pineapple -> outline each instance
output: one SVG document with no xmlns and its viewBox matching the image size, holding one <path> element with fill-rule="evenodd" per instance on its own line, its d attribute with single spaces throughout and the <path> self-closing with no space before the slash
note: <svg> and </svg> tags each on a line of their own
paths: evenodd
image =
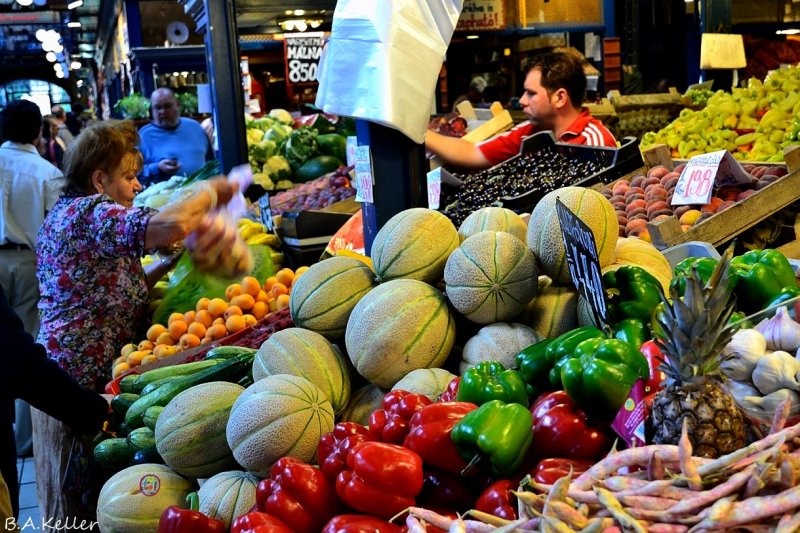
<svg viewBox="0 0 800 533">
<path fill-rule="evenodd" d="M 730 394 L 721 386 L 725 378 L 719 368 L 724 359 L 722 353 L 735 331 L 726 325 L 735 308 L 727 270 L 734 251 L 732 245 L 723 256 L 705 288 L 697 272 L 693 272 L 687 279 L 684 297 L 680 298 L 674 288 L 671 293 L 672 303 L 663 298 L 665 308 L 658 318 L 662 331 L 656 335 L 656 341 L 665 359 L 659 368 L 666 374 L 665 387 L 656 394 L 649 423 L 653 442 L 660 444 L 678 444 L 684 419 L 688 420 L 688 431 L 695 456 L 715 458 L 746 446 L 746 431 L 743 417 Z"/>
</svg>

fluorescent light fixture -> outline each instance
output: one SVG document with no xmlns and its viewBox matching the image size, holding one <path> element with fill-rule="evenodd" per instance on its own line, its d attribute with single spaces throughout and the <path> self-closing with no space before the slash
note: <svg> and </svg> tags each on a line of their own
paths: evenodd
<svg viewBox="0 0 800 533">
<path fill-rule="evenodd" d="M 472 35 L 468 35 L 467 34 L 466 39 L 472 40 L 480 38 L 479 37 L 479 35 L 474 35 L 474 34 Z"/>
<path fill-rule="evenodd" d="M 67 9 L 74 9 L 82 6 L 84 2 L 82 1 L 84 0 L 75 0 L 67 5 Z"/>
<path fill-rule="evenodd" d="M 83 64 L 78 61 L 73 61 L 72 63 L 71 61 L 70 67 L 72 70 L 76 70 L 81 68 Z"/>
<path fill-rule="evenodd" d="M 82 25 L 80 21 L 74 21 L 72 22 L 68 22 L 67 26 L 71 28 L 80 28 Z"/>
<path fill-rule="evenodd" d="M 55 53 L 51 51 L 52 52 L 47 52 L 45 56 L 48 62 L 55 62 L 57 58 Z"/>
<path fill-rule="evenodd" d="M 779 30 L 775 32 L 778 35 L 791 35 L 800 34 L 800 29 L 794 28 L 789 28 L 791 29 Z"/>
</svg>

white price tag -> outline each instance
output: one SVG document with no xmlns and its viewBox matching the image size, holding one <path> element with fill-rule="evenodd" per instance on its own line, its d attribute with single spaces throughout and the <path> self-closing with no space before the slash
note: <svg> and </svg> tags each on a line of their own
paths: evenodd
<svg viewBox="0 0 800 533">
<path fill-rule="evenodd" d="M 355 162 L 354 162 L 357 186 L 357 192 L 356 201 L 361 202 L 374 203 L 373 192 L 373 178 L 371 164 L 371 156 L 368 144 L 361 146 L 357 146 L 355 150 Z"/>
<path fill-rule="evenodd" d="M 728 154 L 726 149 L 711 153 L 695 156 L 690 159 L 680 176 L 673 195 L 671 205 L 708 204 L 713 193 L 713 187 L 718 169 L 724 154 Z"/>
<path fill-rule="evenodd" d="M 348 136 L 346 139 L 346 164 L 351 167 L 355 165 L 355 150 L 357 146 L 357 136 Z"/>
<path fill-rule="evenodd" d="M 439 167 L 427 173 L 427 184 L 428 204 L 428 208 L 434 210 L 439 209 L 441 192 L 441 167 Z"/>
</svg>

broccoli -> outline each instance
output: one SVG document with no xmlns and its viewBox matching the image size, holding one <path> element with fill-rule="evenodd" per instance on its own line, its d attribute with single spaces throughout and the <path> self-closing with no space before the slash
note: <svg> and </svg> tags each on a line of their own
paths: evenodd
<svg viewBox="0 0 800 533">
<path fill-rule="evenodd" d="M 295 130 L 291 133 L 283 146 L 283 154 L 289 162 L 292 168 L 298 168 L 306 161 L 319 154 L 317 139 L 317 131 L 308 127 L 302 127 Z"/>
<path fill-rule="evenodd" d="M 278 155 L 274 155 L 266 161 L 263 167 L 262 172 L 267 175 L 274 181 L 289 179 L 292 177 L 292 170 L 287 160 L 282 156 Z"/>
</svg>

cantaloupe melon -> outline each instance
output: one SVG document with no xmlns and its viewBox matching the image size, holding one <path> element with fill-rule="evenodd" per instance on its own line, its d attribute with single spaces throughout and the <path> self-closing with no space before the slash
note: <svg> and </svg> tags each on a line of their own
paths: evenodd
<svg viewBox="0 0 800 533">
<path fill-rule="evenodd" d="M 335 413 L 340 413 L 345 407 L 350 397 L 350 379 L 346 360 L 336 347 L 320 334 L 310 330 L 296 327 L 282 330 L 274 333 L 262 344 L 255 357 L 253 364 L 253 379 L 257 381 L 269 375 L 280 374 L 289 374 L 304 377 L 319 387 L 330 401 Z"/>
<path fill-rule="evenodd" d="M 578 293 L 571 281 L 567 284 L 555 284 L 548 276 L 540 276 L 538 280 L 538 289 L 537 294 L 529 304 L 519 320 L 533 329 L 544 338 L 554 338 L 577 327 L 577 317 L 576 312 L 578 297 Z"/>
<path fill-rule="evenodd" d="M 666 257 L 650 243 L 638 238 L 618 238 L 615 249 L 615 258 L 613 263 L 603 268 L 603 273 L 617 268 L 624 265 L 633 265 L 643 267 L 660 282 L 665 291 L 669 291 L 669 285 L 673 275 L 673 271 Z"/>
<path fill-rule="evenodd" d="M 358 423 L 362 425 L 368 425 L 369 418 L 373 411 L 382 408 L 382 401 L 386 392 L 375 385 L 369 384 L 354 391 L 351 395 L 350 400 L 344 410 L 340 415 L 341 421 L 349 421 Z"/>
<path fill-rule="evenodd" d="M 458 234 L 461 241 L 473 235 L 482 231 L 504 231 L 510 233 L 518 238 L 523 242 L 526 242 L 527 230 L 527 225 L 519 215 L 507 208 L 491 206 L 479 209 L 467 216 L 458 229 Z"/>
<path fill-rule="evenodd" d="M 315 263 L 293 284 L 290 299 L 290 313 L 293 321 L 296 326 L 314 331 L 332 340 L 343 336 L 350 313 L 359 300 L 377 284 L 374 272 L 362 262 L 351 257 L 337 256 Z"/>
<path fill-rule="evenodd" d="M 374 239 L 371 251 L 371 256 L 375 272 L 381 282 L 397 279 L 415 279 L 434 285 L 441 279 L 445 264 L 450 254 L 459 244 L 459 237 L 456 229 L 450 220 L 438 211 L 422 208 L 413 208 L 405 210 L 390 218 L 378 232 Z"/>
<path fill-rule="evenodd" d="M 239 471 L 226 471 L 209 478 L 200 488 L 198 492 L 199 502 L 199 511 L 209 517 L 218 519 L 225 523 L 228 528 L 235 519 L 248 513 L 256 505 L 256 489 L 260 479 L 250 473 Z"/>
<path fill-rule="evenodd" d="M 236 401 L 230 413 L 226 430 L 227 441 L 237 462 L 246 469 L 259 476 L 266 476 L 271 465 L 281 457 L 289 455 L 306 462 L 313 462 L 320 436 L 334 428 L 334 414 L 330 403 L 323 391 L 303 377 L 281 374 L 265 377 L 247 388 Z"/>
<path fill-rule="evenodd" d="M 350 317 L 345 336 L 346 350 L 357 371 L 370 382 L 387 390 L 409 372 L 421 368 L 439 367 L 446 359 L 452 348 L 455 337 L 455 322 L 448 308 L 446 300 L 438 290 L 423 282 L 409 279 L 398 279 L 381 284 L 370 292 L 357 304 Z"/>
<path fill-rule="evenodd" d="M 435 401 L 447 387 L 451 380 L 457 376 L 446 370 L 439 368 L 432 368 L 428 369 L 419 369 L 410 372 L 395 384 L 391 390 L 404 390 L 415 393 L 424 395 Z"/>
<path fill-rule="evenodd" d="M 618 230 L 618 223 L 616 213 L 609 200 L 595 190 L 578 187 L 565 187 L 551 192 L 544 196 L 535 207 L 531 215 L 531 222 L 528 227 L 527 238 L 528 247 L 533 251 L 543 274 L 549 276 L 555 283 L 571 283 L 560 226 L 556 210 L 556 197 L 560 200 L 592 230 L 601 268 L 613 263 Z"/>
<path fill-rule="evenodd" d="M 206 478 L 237 466 L 226 440 L 226 428 L 230 411 L 235 401 L 245 389 L 237 384 L 225 382 L 213 382 L 194 386 L 180 393 L 168 403 L 158 417 L 155 428 L 156 447 L 166 464 L 185 476 L 197 478 Z"/>
<path fill-rule="evenodd" d="M 594 314 L 588 301 L 581 296 L 578 296 L 578 303 L 577 307 L 578 321 L 578 326 L 591 326 L 600 327 L 595 318 Z"/>
<path fill-rule="evenodd" d="M 194 482 L 183 477 L 167 466 L 155 464 L 143 464 L 128 467 L 113 475 L 103 486 L 100 492 L 97 505 L 97 517 L 100 530 L 104 532 L 127 533 L 155 532 L 164 509 L 173 505 L 186 508 L 186 496 L 196 488 Z"/>
<path fill-rule="evenodd" d="M 454 308 L 471 321 L 481 324 L 488 324 L 508 320 L 520 314 L 535 295 L 537 288 L 536 258 L 521 240 L 506 232 L 484 231 L 467 238 L 451 255 L 447 261 L 444 274 L 447 296 Z"/>
<path fill-rule="evenodd" d="M 482 327 L 477 334 L 466 341 L 462 353 L 462 359 L 459 370 L 462 375 L 469 368 L 480 362 L 487 361 L 496 361 L 501 363 L 507 368 L 513 368 L 515 364 L 515 356 L 523 349 L 542 340 L 542 337 L 531 328 L 525 325 L 517 323 L 505 323 L 501 322 Z"/>
</svg>

